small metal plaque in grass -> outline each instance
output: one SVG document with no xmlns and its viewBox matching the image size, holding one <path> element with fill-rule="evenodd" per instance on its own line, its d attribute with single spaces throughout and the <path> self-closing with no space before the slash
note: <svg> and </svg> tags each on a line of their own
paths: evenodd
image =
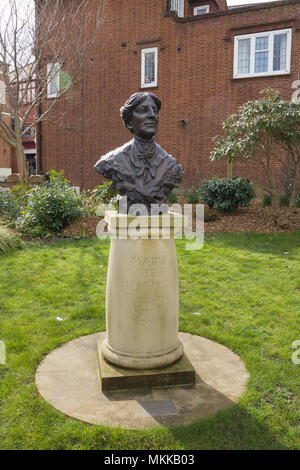
<svg viewBox="0 0 300 470">
<path fill-rule="evenodd" d="M 178 413 L 174 405 L 173 401 L 169 400 L 165 400 L 161 401 L 139 401 L 140 406 L 141 408 L 142 416 L 146 418 L 147 417 L 155 417 L 171 415 L 178 415 Z"/>
</svg>

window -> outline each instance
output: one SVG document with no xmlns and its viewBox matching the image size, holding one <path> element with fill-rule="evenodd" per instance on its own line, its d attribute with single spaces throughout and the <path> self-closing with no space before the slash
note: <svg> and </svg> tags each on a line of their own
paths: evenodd
<svg viewBox="0 0 300 470">
<path fill-rule="evenodd" d="M 144 88 L 149 87 L 153 87 L 157 86 L 157 47 L 153 48 L 142 49 L 141 66 L 141 87 Z"/>
<path fill-rule="evenodd" d="M 209 13 L 209 5 L 204 5 L 196 7 L 194 9 L 194 16 L 198 15 L 207 14 Z"/>
<path fill-rule="evenodd" d="M 171 0 L 170 10 L 176 11 L 179 17 L 184 17 L 184 0 Z"/>
<path fill-rule="evenodd" d="M 246 35 L 235 36 L 234 49 L 234 78 L 239 78 L 257 76 L 285 74 L 290 73 L 291 47 L 291 29 L 271 31 Z"/>
<path fill-rule="evenodd" d="M 60 68 L 60 64 L 58 63 L 50 63 L 46 65 L 48 66 L 47 67 L 48 95 L 47 93 L 48 98 L 53 98 L 57 96 L 60 88 L 60 74 L 59 72 Z"/>
<path fill-rule="evenodd" d="M 19 85 L 19 99 L 22 104 L 29 104 L 33 102 L 35 98 L 35 81 L 31 81 L 27 84 L 26 82 L 21 82 Z"/>
</svg>

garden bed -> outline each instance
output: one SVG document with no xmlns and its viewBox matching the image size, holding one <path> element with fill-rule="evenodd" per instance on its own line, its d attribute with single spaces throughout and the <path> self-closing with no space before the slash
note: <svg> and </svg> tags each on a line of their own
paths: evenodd
<svg viewBox="0 0 300 470">
<path fill-rule="evenodd" d="M 229 232 L 238 233 L 244 233 L 248 232 L 259 233 L 279 233 L 290 232 L 300 230 L 300 208 L 294 208 L 286 226 L 282 227 L 275 224 L 271 207 L 267 207 L 263 208 L 261 201 L 253 201 L 249 207 L 240 208 L 234 212 L 227 212 L 219 210 L 217 219 L 209 222 L 205 222 L 205 233 Z M 97 225 L 101 219 L 96 216 L 92 215 L 88 218 L 80 218 L 64 229 L 62 233 L 64 237 L 73 237 L 77 238 L 88 237 L 94 237 L 96 234 L 96 229 Z M 287 207 L 280 210 L 282 219 L 287 211 Z"/>
<path fill-rule="evenodd" d="M 262 203 L 254 200 L 249 207 L 240 208 L 235 212 L 230 212 L 218 211 L 219 215 L 218 219 L 211 221 L 205 223 L 205 233 L 225 232 L 244 233 L 248 232 L 259 233 L 277 233 L 290 232 L 300 230 L 300 208 L 294 208 L 291 215 L 287 220 L 285 226 L 280 226 L 275 223 L 271 207 L 262 208 Z M 287 208 L 285 207 L 280 209 L 280 214 L 279 219 L 283 220 L 287 212 Z"/>
</svg>

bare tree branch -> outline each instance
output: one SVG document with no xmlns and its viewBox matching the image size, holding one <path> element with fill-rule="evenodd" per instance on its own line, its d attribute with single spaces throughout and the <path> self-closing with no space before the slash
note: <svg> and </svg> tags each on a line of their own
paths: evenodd
<svg viewBox="0 0 300 470">
<path fill-rule="evenodd" d="M 10 114 L 15 121 L 14 129 L 10 128 L 2 117 L 0 109 L 0 137 L 16 149 L 19 169 L 24 166 L 25 158 L 23 149 L 20 143 L 25 134 L 35 127 L 37 123 L 49 118 L 57 103 L 65 99 L 73 99 L 71 89 L 75 84 L 83 69 L 88 55 L 96 40 L 104 19 L 105 0 L 98 0 L 96 13 L 94 0 L 30 0 L 22 1 L 22 8 L 19 0 L 4 0 L 4 7 L 1 0 L 0 15 L 0 60 L 1 64 L 0 79 L 5 83 L 6 91 L 6 106 L 2 111 Z M 33 83 L 35 87 L 33 94 L 32 90 Z M 24 179 L 28 175 L 20 175 Z"/>
</svg>

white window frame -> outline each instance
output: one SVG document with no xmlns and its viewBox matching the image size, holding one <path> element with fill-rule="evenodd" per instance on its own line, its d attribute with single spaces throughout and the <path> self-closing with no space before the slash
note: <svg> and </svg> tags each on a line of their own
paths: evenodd
<svg viewBox="0 0 300 470">
<path fill-rule="evenodd" d="M 141 88 L 157 87 L 157 82 L 158 62 L 158 50 L 157 46 L 152 48 L 141 49 Z M 154 72 L 155 77 L 154 81 L 150 83 L 145 83 L 145 57 L 146 53 L 152 53 L 150 52 L 154 52 L 155 68 L 155 74 Z"/>
<path fill-rule="evenodd" d="M 171 8 L 169 8 L 173 11 L 176 11 L 179 17 L 184 17 L 184 5 L 185 1 L 183 0 L 171 0 Z"/>
<path fill-rule="evenodd" d="M 234 58 L 233 77 L 234 79 L 243 78 L 249 78 L 253 77 L 266 76 L 285 75 L 290 73 L 291 59 L 292 31 L 291 27 L 287 29 L 276 30 L 235 36 L 234 39 Z M 268 70 L 267 72 L 261 72 L 255 73 L 255 43 L 257 37 L 263 37 L 268 35 L 269 39 Z M 283 70 L 278 70 L 274 71 L 273 68 L 274 40 L 274 36 L 280 34 L 287 34 L 286 68 Z M 250 39 L 250 72 L 245 74 L 238 74 L 238 41 L 242 39 Z"/>
<path fill-rule="evenodd" d="M 48 82 L 47 87 L 47 97 L 50 98 L 54 98 L 58 96 L 60 88 L 60 66 L 59 62 L 54 62 L 56 63 L 48 63 L 47 66 L 47 78 Z M 57 90 L 54 94 L 51 90 L 51 86 L 53 82 L 54 81 L 55 81 Z"/>
<path fill-rule="evenodd" d="M 210 6 L 208 5 L 204 5 L 200 6 L 194 7 L 194 16 L 196 16 L 204 14 L 208 14 L 210 9 Z M 199 9 L 202 10 L 206 9 L 205 13 L 197 13 Z"/>
</svg>

